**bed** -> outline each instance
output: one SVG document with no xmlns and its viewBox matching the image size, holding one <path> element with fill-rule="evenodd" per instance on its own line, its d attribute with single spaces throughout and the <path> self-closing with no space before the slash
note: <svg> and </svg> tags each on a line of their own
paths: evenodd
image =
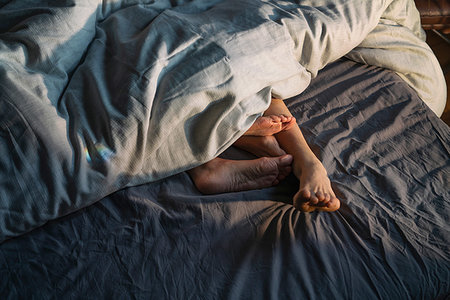
<svg viewBox="0 0 450 300">
<path fill-rule="evenodd" d="M 450 293 L 449 205 L 450 161 L 450 128 L 438 118 L 445 105 L 445 84 L 438 62 L 426 44 L 413 1 L 134 1 L 44 1 L 11 1 L 0 4 L 0 55 L 0 299 L 32 298 L 40 299 L 445 299 Z M 271 96 L 282 97 L 296 119 L 313 151 L 324 164 L 342 207 L 335 213 L 303 213 L 291 205 L 299 184 L 293 175 L 271 188 L 203 196 L 195 187 L 186 170 L 218 156 L 230 159 L 254 159 L 252 155 L 231 145 L 267 107 Z"/>
</svg>

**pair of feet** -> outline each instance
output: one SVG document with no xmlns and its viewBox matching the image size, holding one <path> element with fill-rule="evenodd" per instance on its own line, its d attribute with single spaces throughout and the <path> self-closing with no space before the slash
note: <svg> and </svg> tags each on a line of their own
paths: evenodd
<svg viewBox="0 0 450 300">
<path fill-rule="evenodd" d="M 190 175 L 198 189 L 205 194 L 214 194 L 263 188 L 275 185 L 288 176 L 292 171 L 293 156 L 285 152 L 279 145 L 274 134 L 290 129 L 297 124 L 294 117 L 282 115 L 271 115 L 258 118 L 246 133 L 234 145 L 261 158 L 250 160 L 243 160 L 239 161 L 216 158 L 204 164 L 189 171 Z M 318 159 L 317 161 L 309 166 L 301 170 L 299 191 L 295 195 L 293 200 L 294 206 L 305 212 L 310 212 L 315 210 L 324 211 L 334 211 L 338 209 L 340 204 L 333 191 L 325 169 Z"/>
</svg>

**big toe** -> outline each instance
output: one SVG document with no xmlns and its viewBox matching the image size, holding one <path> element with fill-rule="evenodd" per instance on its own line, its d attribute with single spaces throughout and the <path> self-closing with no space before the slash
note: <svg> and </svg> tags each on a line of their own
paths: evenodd
<svg viewBox="0 0 450 300">
<path fill-rule="evenodd" d="M 293 156 L 289 154 L 285 154 L 287 155 L 283 155 L 279 157 L 278 158 L 278 162 L 279 166 L 284 167 L 290 166 L 291 165 L 293 160 Z"/>
</svg>

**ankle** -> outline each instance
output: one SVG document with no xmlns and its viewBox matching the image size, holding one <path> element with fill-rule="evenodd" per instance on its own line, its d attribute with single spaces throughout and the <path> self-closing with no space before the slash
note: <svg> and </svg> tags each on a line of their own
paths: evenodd
<svg viewBox="0 0 450 300">
<path fill-rule="evenodd" d="M 293 167 L 293 171 L 295 175 L 296 175 L 299 179 L 302 173 L 303 172 L 309 172 L 314 170 L 321 169 L 325 170 L 321 161 L 314 156 L 307 159 L 297 160 L 294 159 Z"/>
</svg>

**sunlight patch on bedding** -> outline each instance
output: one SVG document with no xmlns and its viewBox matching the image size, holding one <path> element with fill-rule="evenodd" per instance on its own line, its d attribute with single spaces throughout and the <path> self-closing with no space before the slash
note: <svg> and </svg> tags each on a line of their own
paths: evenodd
<svg viewBox="0 0 450 300">
<path fill-rule="evenodd" d="M 106 162 L 110 160 L 110 158 L 114 155 L 113 151 L 103 145 L 99 143 L 98 143 L 93 146 L 91 150 L 87 147 L 85 149 L 86 158 L 89 164 L 93 163 Z"/>
</svg>

